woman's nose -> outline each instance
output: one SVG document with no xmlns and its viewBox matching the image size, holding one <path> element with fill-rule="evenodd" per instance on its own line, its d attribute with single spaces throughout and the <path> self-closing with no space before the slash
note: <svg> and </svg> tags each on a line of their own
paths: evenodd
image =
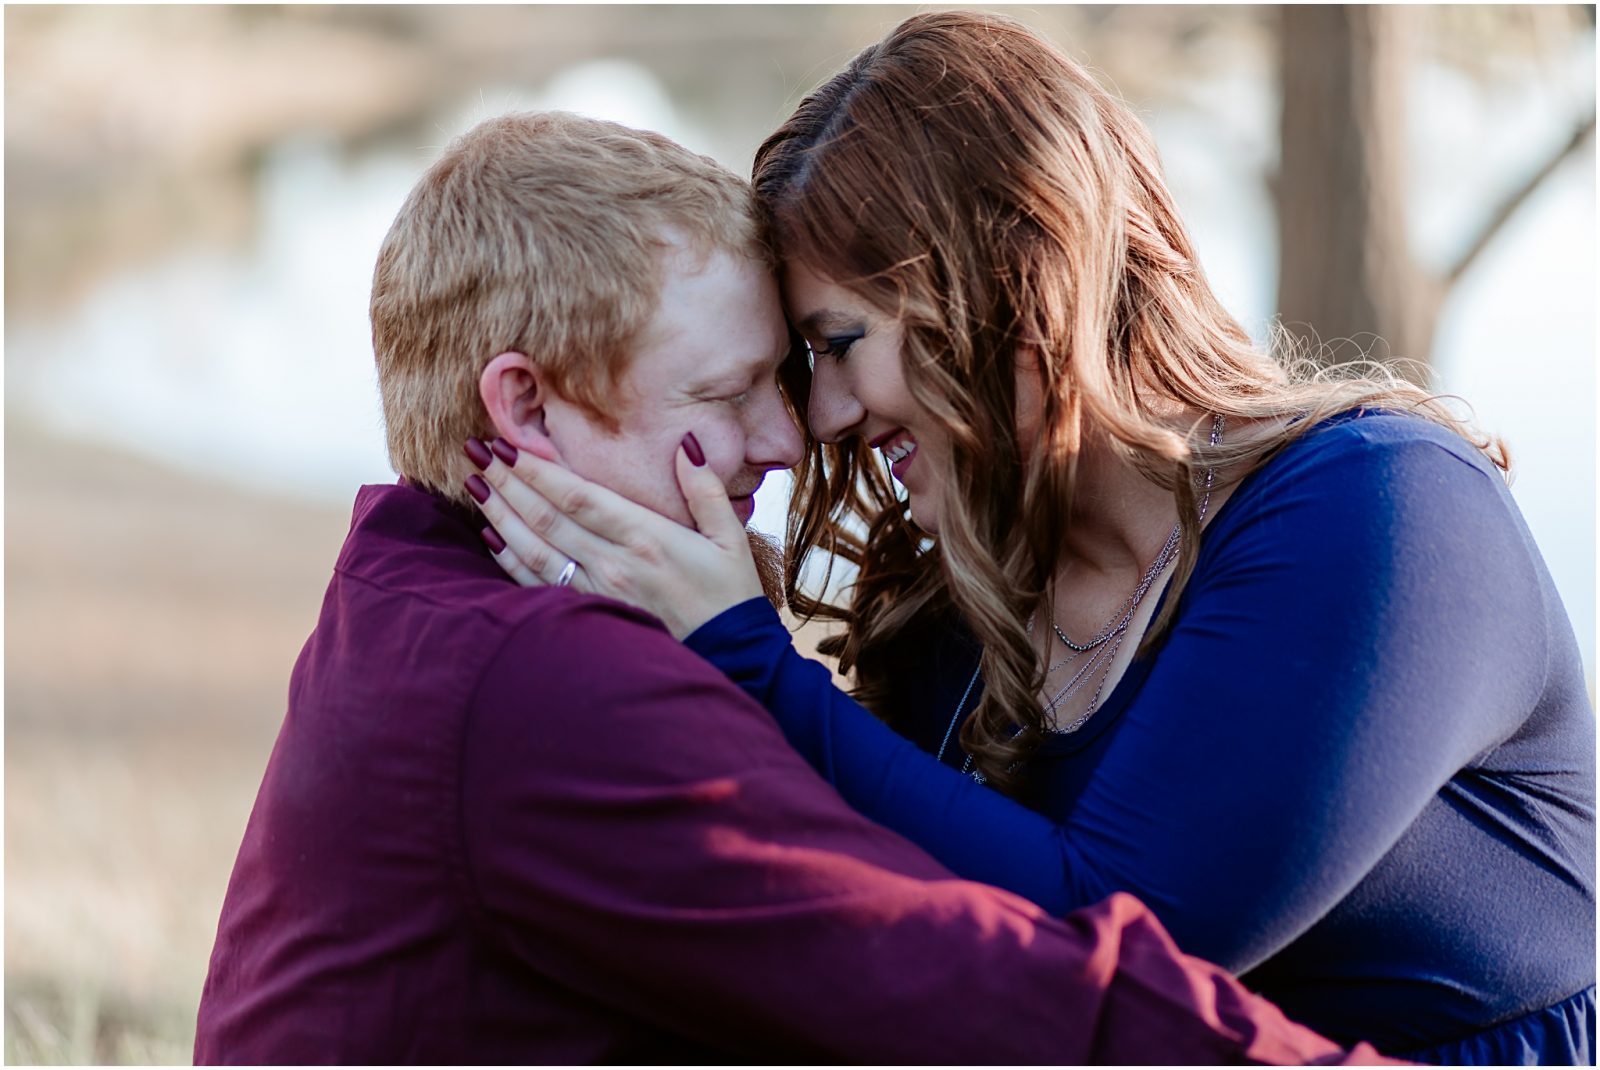
<svg viewBox="0 0 1600 1070">
<path fill-rule="evenodd" d="M 867 412 L 849 389 L 845 378 L 830 360 L 818 360 L 813 370 L 807 415 L 808 424 L 813 435 L 823 442 L 835 443 L 843 439 L 864 420 Z"/>
</svg>

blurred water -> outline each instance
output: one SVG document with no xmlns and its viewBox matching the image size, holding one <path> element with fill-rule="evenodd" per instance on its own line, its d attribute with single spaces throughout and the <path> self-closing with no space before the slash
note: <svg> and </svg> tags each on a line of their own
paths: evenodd
<svg viewBox="0 0 1600 1070">
<path fill-rule="evenodd" d="M 714 154 L 712 138 L 679 112 L 650 72 L 631 62 L 608 60 L 574 66 L 536 94 L 513 88 L 484 92 L 440 125 L 432 145 L 347 158 L 338 146 L 311 138 L 282 144 L 266 159 L 260 181 L 260 220 L 254 241 L 245 249 L 188 248 L 105 282 L 70 314 L 49 322 L 7 323 L 9 409 L 68 433 L 133 449 L 180 466 L 282 493 L 346 505 L 358 484 L 393 480 L 384 452 L 366 316 L 371 270 L 382 235 L 411 185 L 448 139 L 482 117 L 515 108 L 556 106 L 663 131 L 698 151 Z M 1453 294 L 1441 322 L 1436 364 L 1442 389 L 1468 398 L 1483 425 L 1507 437 L 1517 464 L 1515 491 L 1563 593 L 1594 679 L 1595 557 L 1594 165 L 1592 148 L 1573 160 L 1526 204 Z M 1207 270 L 1223 299 L 1259 337 L 1269 319 L 1276 267 L 1274 223 L 1259 174 L 1275 152 L 1270 86 L 1243 72 L 1197 90 L 1195 109 L 1148 116 Z M 1414 237 L 1428 262 L 1445 263 L 1496 194 L 1516 182 L 1562 133 L 1574 102 L 1552 99 L 1551 80 L 1489 96 L 1449 72 L 1423 70 L 1414 89 L 1428 120 L 1414 129 Z M 781 533 L 787 476 L 770 480 L 758 503 L 755 527 Z M 743 174 L 748 160 L 722 161 Z"/>
<path fill-rule="evenodd" d="M 365 313 L 366 295 L 379 242 L 416 172 L 410 162 L 380 155 L 346 165 L 331 144 L 305 141 L 280 145 L 264 163 L 256 240 L 245 250 L 189 248 L 106 282 L 67 318 L 45 325 L 11 327 L 8 338 L 11 406 L 22 393 L 31 416 L 69 433 L 126 446 L 176 464 L 273 490 L 334 500 L 348 499 L 354 481 L 392 480 L 385 457 Z"/>
</svg>

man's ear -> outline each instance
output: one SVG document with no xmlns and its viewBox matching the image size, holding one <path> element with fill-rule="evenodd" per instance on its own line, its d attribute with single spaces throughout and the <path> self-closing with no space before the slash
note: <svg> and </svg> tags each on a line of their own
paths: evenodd
<svg viewBox="0 0 1600 1070">
<path fill-rule="evenodd" d="M 546 422 L 546 407 L 551 397 L 547 374 L 532 359 L 520 352 L 508 351 L 497 355 L 486 365 L 480 377 L 479 392 L 489 418 L 498 435 L 519 449 L 556 461 L 562 460 L 559 450 L 551 438 Z"/>
</svg>

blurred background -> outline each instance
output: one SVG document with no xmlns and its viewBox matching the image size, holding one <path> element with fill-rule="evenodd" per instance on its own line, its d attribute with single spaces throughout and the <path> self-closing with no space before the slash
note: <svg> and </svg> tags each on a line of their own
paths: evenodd
<svg viewBox="0 0 1600 1070">
<path fill-rule="evenodd" d="M 813 86 L 917 8 L 906 6 L 264 7 L 9 7 L 5 9 L 5 1057 L 8 1062 L 188 1062 L 196 1005 L 228 872 L 282 712 L 288 672 L 316 614 L 358 484 L 388 481 L 365 307 L 376 248 L 407 190 L 450 138 L 481 118 L 512 109 L 565 108 L 660 130 L 744 174 L 757 144 Z M 1327 343 L 1332 360 L 1367 352 L 1413 360 L 1410 373 L 1466 400 L 1482 426 L 1505 437 L 1516 465 L 1514 491 L 1545 553 L 1581 640 L 1593 692 L 1595 631 L 1595 35 L 1593 6 L 1300 8 L 1115 6 L 999 8 L 1049 35 L 1131 102 L 1151 127 L 1209 275 L 1237 317 L 1261 339 L 1276 318 Z M 770 479 L 756 526 L 781 532 L 784 482 Z"/>
</svg>

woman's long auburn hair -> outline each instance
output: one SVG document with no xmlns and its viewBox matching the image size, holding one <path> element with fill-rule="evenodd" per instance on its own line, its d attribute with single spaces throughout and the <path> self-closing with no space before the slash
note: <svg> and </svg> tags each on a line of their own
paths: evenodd
<svg viewBox="0 0 1600 1070">
<path fill-rule="evenodd" d="M 1165 184 L 1151 137 L 1129 108 L 1099 87 L 1084 68 L 1019 23 L 993 14 L 944 12 L 912 16 L 807 98 L 757 152 L 752 177 L 780 254 L 844 285 L 902 323 L 904 376 L 913 397 L 949 435 L 949 461 L 937 538 L 920 532 L 880 464 L 856 441 L 810 444 L 796 475 L 787 528 L 786 594 L 800 615 L 844 622 L 845 629 L 822 645 L 854 679 L 856 697 L 892 724 L 901 719 L 896 693 L 933 629 L 958 617 L 982 645 L 983 700 L 963 728 L 960 742 L 988 781 L 1009 792 L 1048 728 L 1038 696 L 1046 676 L 1026 622 L 1050 611 L 1048 587 L 1073 516 L 1077 461 L 1087 433 L 1096 435 L 1129 464 L 1174 495 L 1181 527 L 1180 550 L 1163 609 L 1145 633 L 1146 651 L 1164 636 L 1197 556 L 1201 473 L 1213 469 L 1221 486 L 1242 479 L 1295 437 L 1329 416 L 1359 407 L 1412 410 L 1453 428 L 1507 467 L 1502 445 L 1477 436 L 1426 393 L 1376 364 L 1333 375 L 1303 360 L 1291 368 L 1257 346 L 1212 295 Z M 800 590 L 801 569 L 814 550 L 858 566 L 851 604 L 844 609 Z M 1025 452 L 1016 418 L 1018 359 L 1035 356 L 1042 406 L 1039 430 Z M 796 358 L 785 367 L 785 386 L 802 414 L 810 392 L 807 366 Z M 1208 431 L 1216 414 L 1242 430 L 1211 446 Z M 1174 427 L 1172 411 L 1205 413 L 1194 427 Z"/>
</svg>

